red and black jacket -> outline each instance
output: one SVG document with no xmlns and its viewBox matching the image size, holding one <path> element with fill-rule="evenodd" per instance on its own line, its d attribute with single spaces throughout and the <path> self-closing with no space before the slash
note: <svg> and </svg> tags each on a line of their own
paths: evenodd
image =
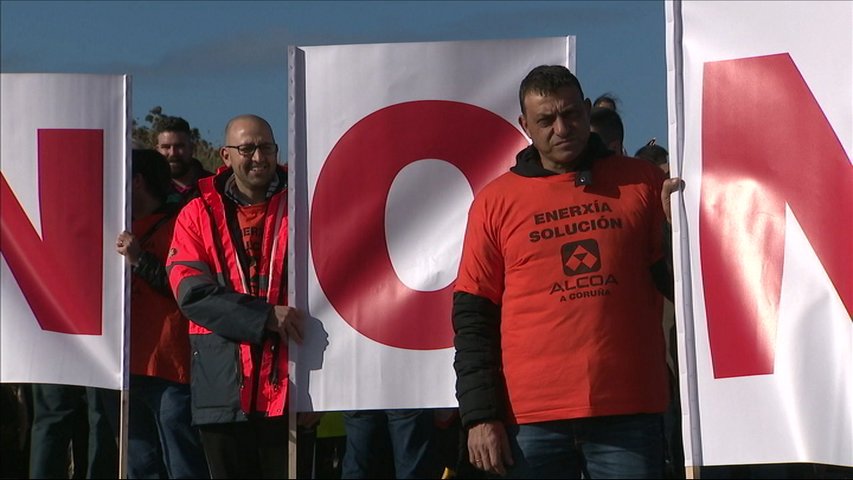
<svg viewBox="0 0 853 480">
<path fill-rule="evenodd" d="M 225 183 L 234 171 L 223 166 L 214 177 L 202 178 L 198 183 L 199 195 L 184 207 L 178 216 L 167 263 L 170 284 L 181 309 L 190 320 L 189 330 L 192 353 L 191 378 L 193 421 L 195 425 L 241 421 L 251 416 L 280 416 L 285 412 L 288 378 L 287 342 L 264 327 L 274 305 L 286 305 L 286 263 L 288 231 L 286 172 L 279 166 L 279 188 L 267 199 L 260 261 L 258 267 L 260 291 L 251 293 L 248 280 L 249 261 L 242 243 L 236 212 L 239 207 L 224 194 Z"/>
</svg>

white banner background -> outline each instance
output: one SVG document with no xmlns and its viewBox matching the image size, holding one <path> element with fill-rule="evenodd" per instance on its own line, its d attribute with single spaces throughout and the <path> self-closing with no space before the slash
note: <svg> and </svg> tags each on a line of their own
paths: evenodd
<svg viewBox="0 0 853 480">
<path fill-rule="evenodd" d="M 849 158 L 853 136 L 851 88 L 853 78 L 853 3 L 843 2 L 667 2 L 667 36 L 670 139 L 674 174 L 683 177 L 687 186 L 680 197 L 682 211 L 674 223 L 676 260 L 676 277 L 685 283 L 677 287 L 679 350 L 686 465 L 700 465 L 802 462 L 853 465 L 853 322 L 790 209 L 786 207 L 784 259 L 774 371 L 768 375 L 714 379 L 711 361 L 698 238 L 702 153 L 703 65 L 708 62 L 783 53 L 788 52 L 833 128 Z M 802 165 L 803 176 L 820 169 L 821 165 Z"/>
<path fill-rule="evenodd" d="M 347 131 L 365 117 L 391 105 L 420 100 L 460 101 L 495 113 L 518 131 L 518 84 L 532 67 L 542 64 L 563 64 L 574 70 L 574 37 L 519 40 L 383 44 L 291 48 L 290 120 L 291 136 L 290 168 L 296 191 L 290 202 L 295 226 L 295 258 L 304 258 L 311 218 L 301 217 L 298 211 L 316 205 L 315 191 L 320 173 L 332 150 Z M 306 343 L 299 351 L 297 378 L 302 391 L 309 370 L 308 398 L 301 394 L 299 410 L 327 410 L 389 408 L 456 407 L 452 347 L 427 350 L 398 348 L 374 341 L 352 328 L 332 305 L 318 282 L 313 249 L 307 266 L 297 266 L 296 280 L 290 284 L 298 306 L 306 304 L 311 318 Z M 439 290 L 455 281 L 468 208 L 474 195 L 459 169 L 439 157 L 410 163 L 397 174 L 385 201 L 387 246 L 396 274 L 410 289 L 422 291 Z M 364 297 L 359 309 L 380 316 L 388 309 L 374 298 Z M 371 176 L 376 158 L 352 158 L 362 166 L 360 175 Z M 360 219 L 342 218 L 335 221 L 348 222 L 354 235 L 359 235 Z M 516 151 L 494 160 L 512 166 Z M 299 170 L 301 154 L 308 158 L 306 171 Z M 454 133 L 463 141 L 470 132 L 463 129 Z M 307 286 L 307 299 L 300 298 L 300 290 Z M 405 120 L 417 125 L 421 118 L 409 118 Z M 416 226 L 405 218 L 417 218 Z M 474 130 L 481 126 L 473 124 L 466 127 Z"/>
<path fill-rule="evenodd" d="M 123 258 L 115 252 L 115 236 L 126 227 L 126 162 L 130 104 L 130 78 L 125 76 L 58 74 L 2 74 L 0 101 L 0 161 L 2 172 L 37 233 L 41 235 L 37 158 L 37 129 L 103 129 L 104 150 L 103 193 L 104 210 L 102 243 L 90 247 L 103 252 L 102 335 L 74 335 L 45 331 L 40 328 L 10 269 L 4 255 L 0 267 L 0 373 L 3 382 L 55 383 L 121 389 L 124 339 L 125 297 L 125 274 Z M 66 185 L 72 192 L 87 189 L 90 185 Z M 86 165 L 67 164 L 64 169 L 87 169 Z M 68 212 L 69 215 L 89 215 L 91 212 Z"/>
</svg>

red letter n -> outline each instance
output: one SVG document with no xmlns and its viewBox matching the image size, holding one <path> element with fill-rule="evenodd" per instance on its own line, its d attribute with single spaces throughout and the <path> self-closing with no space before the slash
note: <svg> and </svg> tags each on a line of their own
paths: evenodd
<svg viewBox="0 0 853 480">
<path fill-rule="evenodd" d="M 785 240 L 785 208 L 788 204 L 850 314 L 853 303 L 853 242 L 853 168 L 832 128 L 788 53 L 751 58 L 705 63 L 703 84 L 702 145 L 703 166 L 699 225 L 701 260 L 710 344 L 715 378 L 770 374 L 773 370 Z"/>
<path fill-rule="evenodd" d="M 104 242 L 103 229 L 103 130 L 40 129 L 38 133 L 38 183 L 41 226 L 41 238 L 34 228 L 4 176 L 0 174 L 0 248 L 41 329 L 60 333 L 101 335 L 102 331 L 103 263 Z"/>
</svg>

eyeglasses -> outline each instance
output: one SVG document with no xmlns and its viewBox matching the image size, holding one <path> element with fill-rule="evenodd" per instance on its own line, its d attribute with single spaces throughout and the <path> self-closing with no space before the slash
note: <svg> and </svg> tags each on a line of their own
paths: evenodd
<svg viewBox="0 0 853 480">
<path fill-rule="evenodd" d="M 262 155 L 275 155 L 278 151 L 278 145 L 274 143 L 264 143 L 262 144 L 245 144 L 234 146 L 225 145 L 225 148 L 232 148 L 236 149 L 240 155 L 247 157 L 253 156 L 256 150 L 259 150 Z"/>
</svg>

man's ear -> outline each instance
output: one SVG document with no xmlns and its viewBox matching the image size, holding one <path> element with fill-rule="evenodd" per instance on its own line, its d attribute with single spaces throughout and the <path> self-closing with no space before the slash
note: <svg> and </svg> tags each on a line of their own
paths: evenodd
<svg viewBox="0 0 853 480">
<path fill-rule="evenodd" d="M 532 138 L 529 133 L 527 126 L 527 122 L 526 117 L 522 113 L 518 118 L 518 122 L 522 129 L 529 138 Z"/>
<path fill-rule="evenodd" d="M 219 151 L 219 155 L 223 162 L 225 166 L 230 167 L 231 167 L 230 153 L 228 149 L 224 147 L 221 147 Z"/>
</svg>

